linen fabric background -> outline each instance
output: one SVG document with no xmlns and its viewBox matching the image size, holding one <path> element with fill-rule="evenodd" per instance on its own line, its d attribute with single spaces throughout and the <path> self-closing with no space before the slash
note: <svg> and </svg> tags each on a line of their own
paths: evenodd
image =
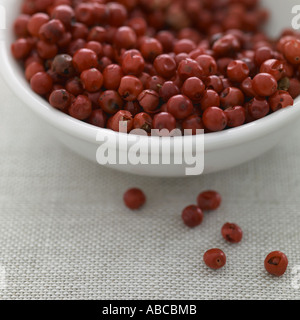
<svg viewBox="0 0 300 320">
<path fill-rule="evenodd" d="M 300 128 L 274 149 L 258 159 L 228 171 L 204 176 L 175 179 L 148 178 L 129 175 L 98 166 L 72 153 L 43 131 L 43 125 L 9 90 L 0 78 L 1 105 L 0 110 L 0 299 L 264 299 L 300 299 L 299 267 L 300 263 Z M 195 203 L 198 193 L 207 189 L 217 189 L 223 198 L 222 206 L 215 212 L 206 213 L 202 225 L 191 230 L 181 222 L 181 210 L 187 205 Z M 272 250 L 281 250 L 289 257 L 289 266 L 285 275 L 280 278 L 271 277 L 264 269 L 264 258 Z M 146 206 L 138 212 L 132 212 L 125 208 L 122 200 L 123 194 L 129 187 L 142 187 L 148 198 Z M 203 252 L 213 247 L 220 247 L 227 255 L 227 265 L 220 271 L 209 270 L 202 261 Z M 245 233 L 241 244 L 232 245 L 225 243 L 219 232 L 224 222 L 234 222 L 240 225 Z"/>
</svg>

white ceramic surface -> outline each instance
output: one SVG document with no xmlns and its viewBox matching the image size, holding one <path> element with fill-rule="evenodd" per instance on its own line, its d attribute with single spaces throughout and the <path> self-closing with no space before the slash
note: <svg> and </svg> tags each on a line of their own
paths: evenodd
<svg viewBox="0 0 300 320">
<path fill-rule="evenodd" d="M 73 151 L 91 160 L 96 162 L 96 153 L 100 143 L 96 141 L 97 134 L 108 136 L 107 143 L 111 149 L 115 149 L 114 141 L 116 137 L 120 137 L 121 146 L 128 136 L 105 129 L 100 129 L 72 118 L 52 108 L 45 100 L 33 93 L 24 77 L 22 69 L 12 57 L 10 51 L 10 46 L 13 40 L 12 24 L 18 13 L 21 0 L 0 0 L 0 5 L 4 5 L 6 9 L 7 30 L 0 33 L 0 73 L 15 94 L 24 102 L 24 106 L 29 107 L 44 125 L 44 129 Z M 236 128 L 217 133 L 205 134 L 205 161 L 204 173 L 215 172 L 233 167 L 255 158 L 272 148 L 284 137 L 288 135 L 298 123 L 300 112 L 300 101 L 298 98 L 294 106 L 279 111 L 255 122 Z M 185 176 L 186 165 L 128 165 L 112 165 L 111 167 L 118 170 L 135 174 L 165 177 Z M 280 19 L 272 20 L 268 29 L 271 34 L 285 27 L 290 27 L 292 17 L 291 10 L 296 1 L 285 1 L 284 10 L 280 11 Z M 264 5 L 276 13 L 279 8 L 275 8 L 284 1 L 265 0 Z M 155 144 L 161 144 L 162 139 L 145 137 L 145 139 L 155 139 Z M 119 152 L 127 154 L 120 146 Z"/>
</svg>

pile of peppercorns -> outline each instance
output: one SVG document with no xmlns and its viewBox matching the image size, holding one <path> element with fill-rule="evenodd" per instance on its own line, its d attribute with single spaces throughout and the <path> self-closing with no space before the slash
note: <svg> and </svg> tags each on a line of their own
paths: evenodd
<svg viewBox="0 0 300 320">
<path fill-rule="evenodd" d="M 222 200 L 221 196 L 217 191 L 209 190 L 200 193 L 197 198 L 197 205 L 189 205 L 183 210 L 181 215 L 183 223 L 190 228 L 198 227 L 202 223 L 204 216 L 203 212 L 216 210 L 220 207 Z M 288 264 L 288 260 L 285 254 L 280 251 L 273 251 L 267 255 L 264 261 L 264 266 L 267 272 L 275 276 L 282 276 L 286 271 Z M 146 197 L 143 191 L 138 188 L 133 188 L 126 191 L 123 197 L 123 201 L 128 208 L 132 210 L 139 210 L 146 202 Z M 216 270 L 225 266 L 226 262 L 226 255 L 220 248 L 213 248 L 206 251 L 203 256 L 204 263 L 210 268 Z M 237 224 L 226 222 L 221 229 L 221 235 L 226 241 L 233 244 L 241 241 L 243 237 L 243 231 Z"/>
<path fill-rule="evenodd" d="M 12 55 L 24 65 L 26 78 L 30 83 L 32 90 L 47 99 L 52 106 L 75 118 L 97 126 L 119 131 L 119 121 L 126 121 L 128 132 L 134 129 L 142 129 L 151 135 L 151 129 L 191 129 L 194 135 L 197 129 L 203 129 L 208 133 L 239 126 L 264 117 L 273 112 L 293 104 L 293 99 L 300 94 L 300 36 L 294 30 L 284 30 L 277 41 L 269 39 L 260 29 L 268 17 L 268 12 L 260 7 L 258 0 L 121 0 L 113 2 L 104 0 L 24 0 L 21 14 L 13 24 L 17 40 L 11 45 Z"/>
</svg>

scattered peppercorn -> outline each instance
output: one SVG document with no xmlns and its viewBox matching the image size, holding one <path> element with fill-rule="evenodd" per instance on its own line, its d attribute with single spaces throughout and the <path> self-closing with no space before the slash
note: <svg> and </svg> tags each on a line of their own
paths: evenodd
<svg viewBox="0 0 300 320">
<path fill-rule="evenodd" d="M 229 242 L 232 243 L 237 243 L 241 241 L 242 239 L 243 234 L 242 230 L 237 224 L 233 223 L 225 223 L 222 228 L 221 231 L 221 233 L 224 239 Z"/>
<path fill-rule="evenodd" d="M 223 267 L 226 263 L 226 257 L 225 253 L 221 250 L 217 248 L 213 248 L 205 252 L 203 258 L 204 261 L 207 266 L 212 269 L 219 269 Z"/>
<path fill-rule="evenodd" d="M 144 205 L 146 201 L 146 197 L 143 191 L 137 188 L 133 188 L 128 190 L 127 190 L 124 195 L 123 198 L 125 204 L 129 209 L 134 210 L 138 209 Z"/>
<path fill-rule="evenodd" d="M 274 251 L 274 252 L 269 253 L 265 259 L 264 264 L 266 270 L 271 274 L 275 276 L 282 276 L 285 272 L 287 268 L 288 264 L 288 260 L 286 256 L 283 252 L 278 251 Z"/>
<path fill-rule="evenodd" d="M 198 207 L 194 205 L 191 205 L 187 207 L 182 211 L 182 219 L 184 223 L 185 224 L 189 227 L 193 228 L 201 224 L 203 220 L 203 215 L 204 217 L 202 210 Z"/>
<path fill-rule="evenodd" d="M 210 190 L 201 193 L 198 195 L 197 200 L 198 205 L 201 209 L 205 211 L 208 210 L 216 210 L 220 205 L 222 200 L 221 196 L 218 192 Z"/>
</svg>

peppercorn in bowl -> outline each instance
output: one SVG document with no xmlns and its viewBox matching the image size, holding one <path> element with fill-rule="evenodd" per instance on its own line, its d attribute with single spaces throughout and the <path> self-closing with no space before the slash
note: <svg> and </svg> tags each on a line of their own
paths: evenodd
<svg viewBox="0 0 300 320">
<path fill-rule="evenodd" d="M 6 18 L 7 28 L 0 44 L 1 74 L 12 90 L 38 117 L 44 124 L 43 128 L 72 150 L 93 161 L 99 161 L 99 147 L 105 143 L 108 152 L 117 152 L 123 160 L 132 158 L 136 152 L 134 145 L 141 141 L 153 148 L 139 149 L 146 156 L 157 155 L 163 158 L 169 151 L 164 147 L 167 137 L 150 136 L 151 129 L 183 132 L 187 128 L 194 134 L 197 129 L 203 130 L 204 150 L 198 157 L 204 157 L 204 172 L 209 173 L 233 167 L 252 159 L 272 148 L 296 126 L 300 108 L 297 97 L 300 92 L 298 57 L 300 38 L 296 32 L 286 29 L 292 22 L 287 2 L 278 19 L 274 1 L 227 1 L 192 0 L 188 1 L 127 1 L 15 0 L 6 4 Z M 186 176 L 186 167 L 196 161 L 191 153 L 185 154 L 182 148 L 177 148 L 178 142 L 194 150 L 203 140 L 191 135 L 181 137 L 172 137 L 171 158 L 181 154 L 185 161 L 181 164 L 163 162 L 142 164 L 138 161 L 111 161 L 108 165 L 119 170 L 142 175 L 165 176 Z M 120 121 L 126 124 L 125 131 L 141 129 L 147 134 L 143 136 L 120 132 Z M 270 40 L 263 32 L 266 27 L 271 37 L 275 31 L 282 30 L 280 36 Z M 257 21 L 264 22 L 271 11 L 268 24 L 259 26 Z"/>
</svg>

